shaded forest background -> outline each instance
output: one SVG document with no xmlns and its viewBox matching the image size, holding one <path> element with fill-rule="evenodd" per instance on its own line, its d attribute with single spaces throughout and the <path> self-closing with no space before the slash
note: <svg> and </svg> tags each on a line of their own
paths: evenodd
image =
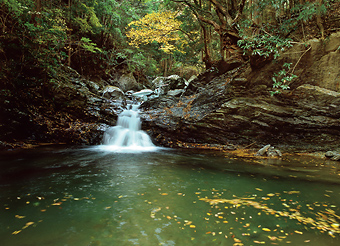
<svg viewBox="0 0 340 246">
<path fill-rule="evenodd" d="M 121 71 L 132 73 L 142 89 L 152 76 L 176 74 L 188 78 L 207 69 L 221 69 L 235 61 L 249 62 L 254 70 L 275 59 L 288 48 L 297 43 L 303 43 L 312 38 L 327 39 L 330 33 L 340 31 L 339 0 L 157 0 L 100 0 L 0 0 L 0 99 L 1 107 L 0 111 L 1 123 L 0 128 L 3 140 L 10 141 L 22 135 L 28 134 L 22 127 L 30 127 L 30 115 L 42 110 L 54 115 L 64 107 L 55 97 L 55 92 L 67 78 L 69 74 L 76 72 L 81 76 L 97 83 L 103 80 L 115 79 L 115 74 Z M 274 93 L 290 88 L 286 83 L 294 79 L 293 66 L 285 64 L 279 79 L 273 79 Z M 21 123 L 10 130 L 8 125 L 15 125 L 17 120 Z M 88 116 L 75 114 L 75 118 Z"/>
</svg>

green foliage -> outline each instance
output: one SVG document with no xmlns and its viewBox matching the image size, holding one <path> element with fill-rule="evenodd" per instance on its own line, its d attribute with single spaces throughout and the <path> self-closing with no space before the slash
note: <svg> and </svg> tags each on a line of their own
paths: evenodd
<svg viewBox="0 0 340 246">
<path fill-rule="evenodd" d="M 251 55 L 256 55 L 263 56 L 267 57 L 272 56 L 274 60 L 278 58 L 282 52 L 284 52 L 286 48 L 292 47 L 292 40 L 287 38 L 282 38 L 278 36 L 271 35 L 267 33 L 262 34 L 254 36 L 254 37 L 242 39 L 238 41 L 238 45 L 247 52 L 251 51 Z M 279 94 L 282 90 L 286 90 L 290 88 L 289 85 L 290 82 L 298 76 L 289 73 L 291 63 L 285 63 L 282 68 L 278 73 L 274 73 L 272 78 L 273 82 L 273 91 L 270 92 L 271 95 Z"/>
<path fill-rule="evenodd" d="M 280 52 L 284 51 L 285 49 L 290 47 L 292 46 L 291 42 L 292 40 L 287 38 L 283 38 L 265 33 L 260 35 L 260 34 L 249 38 L 244 36 L 240 41 L 239 39 L 238 44 L 245 52 L 250 51 L 251 51 L 251 55 L 258 55 L 268 57 L 273 54 L 274 59 L 275 59 L 280 56 Z"/>
<path fill-rule="evenodd" d="M 24 3 L 20 3 L 20 1 L 14 0 L 3 0 L 4 3 L 8 8 L 14 15 L 19 16 L 23 14 L 28 8 Z"/>
<path fill-rule="evenodd" d="M 95 47 L 98 45 L 94 43 L 88 38 L 84 37 L 82 37 L 79 45 L 84 48 L 84 49 L 93 53 L 102 52 L 103 52 L 101 48 Z"/>
<path fill-rule="evenodd" d="M 285 63 L 284 62 L 283 67 L 278 73 L 274 73 L 274 75 L 272 78 L 273 82 L 273 88 L 274 90 L 269 93 L 272 95 L 273 97 L 273 95 L 281 93 L 282 90 L 286 90 L 290 88 L 289 85 L 292 81 L 294 79 L 298 77 L 298 76 L 291 73 L 289 73 L 292 63 Z"/>
<path fill-rule="evenodd" d="M 61 66 L 67 64 L 70 55 L 71 66 L 79 71 L 88 71 L 87 67 L 92 68 L 97 66 L 107 74 L 116 66 L 126 62 L 131 70 L 142 71 L 149 74 L 159 73 L 162 59 L 170 59 L 168 70 L 172 68 L 179 70 L 183 67 L 200 63 L 204 49 L 202 26 L 206 28 L 209 40 L 210 57 L 214 60 L 220 59 L 221 40 L 211 25 L 199 21 L 198 14 L 210 21 L 221 24 L 215 5 L 210 0 L 194 1 L 185 0 L 181 1 L 173 0 L 133 0 L 129 1 L 113 0 L 98 1 L 94 0 L 72 0 L 70 8 L 67 1 L 52 0 L 48 1 L 41 1 L 41 11 L 37 13 L 36 0 L 2 0 L 0 15 L 3 33 L 0 43 L 0 54 L 4 56 L 14 56 L 13 71 L 19 66 L 21 71 L 30 66 L 39 67 L 47 77 L 53 77 Z M 325 14 L 331 1 L 323 1 L 321 5 L 316 1 L 307 1 L 303 4 L 296 0 L 292 6 L 292 0 L 256 0 L 251 7 L 247 3 L 243 14 L 233 27 L 225 27 L 227 31 L 235 27 L 234 31 L 238 32 L 241 39 L 238 44 L 246 54 L 277 58 L 281 53 L 292 45 L 291 40 L 286 38 L 287 34 L 296 29 L 298 24 L 303 21 L 310 20 L 316 16 Z M 269 23 L 254 24 L 255 11 L 259 17 L 268 10 L 274 10 L 279 25 Z M 227 9 L 232 19 L 236 16 L 239 0 L 228 1 L 216 0 Z M 137 25 L 148 16 L 156 17 L 145 22 L 150 28 L 145 32 Z M 284 85 L 282 79 L 286 76 L 280 75 L 272 76 Z M 131 42 L 135 41 L 135 47 L 128 46 L 127 33 Z M 274 89 L 282 89 L 286 87 L 274 83 Z M 135 23 L 130 25 L 130 31 L 126 33 L 129 23 Z M 2 71 L 10 71 L 9 66 Z M 134 28 L 135 32 L 129 33 Z"/>
<path fill-rule="evenodd" d="M 83 3 L 81 3 L 79 8 L 82 13 L 82 16 L 79 16 L 75 18 L 75 24 L 79 26 L 80 30 L 80 32 L 85 33 L 94 33 L 96 29 L 100 28 L 102 26 L 94 10 L 95 10 L 94 7 L 90 7 Z"/>
</svg>

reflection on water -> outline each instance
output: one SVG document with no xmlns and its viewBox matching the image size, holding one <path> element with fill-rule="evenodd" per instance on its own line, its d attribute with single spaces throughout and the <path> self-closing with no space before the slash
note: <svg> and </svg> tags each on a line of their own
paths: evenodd
<svg viewBox="0 0 340 246">
<path fill-rule="evenodd" d="M 340 183 L 337 162 L 331 162 L 305 157 L 290 157 L 283 160 L 236 159 L 219 152 L 181 151 L 162 149 L 157 152 L 129 153 L 117 153 L 95 149 L 60 149 L 46 148 L 37 150 L 8 152 L 2 153 L 0 159 L 0 202 L 1 208 L 0 227 L 1 245 L 73 245 L 233 245 L 255 245 L 259 244 L 280 245 L 339 245 L 340 201 Z"/>
</svg>

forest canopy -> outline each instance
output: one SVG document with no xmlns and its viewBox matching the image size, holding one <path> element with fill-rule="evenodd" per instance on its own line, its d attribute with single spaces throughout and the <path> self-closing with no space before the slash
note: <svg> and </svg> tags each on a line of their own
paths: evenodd
<svg viewBox="0 0 340 246">
<path fill-rule="evenodd" d="M 0 79 L 19 83 L 33 77 L 44 82 L 52 80 L 63 66 L 70 66 L 81 74 L 91 76 L 95 74 L 103 77 L 110 76 L 115 67 L 126 64 L 130 70 L 138 74 L 155 75 L 178 71 L 191 66 L 201 71 L 202 67 L 210 68 L 216 60 L 248 59 L 253 56 L 276 57 L 294 42 L 303 42 L 312 37 L 325 38 L 329 30 L 325 29 L 324 22 L 331 5 L 339 0 L 185 0 L 134 0 L 130 1 L 116 0 L 108 0 L 102 1 L 88 0 L 3 0 L 0 4 L 1 35 L 0 52 L 2 69 Z M 307 27 L 315 25 L 314 30 Z"/>
</svg>

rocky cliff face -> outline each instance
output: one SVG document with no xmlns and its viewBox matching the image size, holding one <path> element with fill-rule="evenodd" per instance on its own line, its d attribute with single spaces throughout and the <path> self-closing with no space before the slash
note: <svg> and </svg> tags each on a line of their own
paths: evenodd
<svg viewBox="0 0 340 246">
<path fill-rule="evenodd" d="M 244 64 L 213 79 L 206 84 L 207 74 L 199 76 L 187 89 L 183 97 L 177 98 L 166 96 L 144 103 L 144 118 L 156 141 L 162 144 L 172 146 L 180 146 L 194 144 L 218 144 L 231 149 L 239 145 L 245 146 L 250 145 L 254 147 L 270 144 L 278 146 L 283 149 L 308 150 L 324 150 L 332 148 L 339 148 L 340 134 L 340 68 L 339 33 L 332 35 L 327 41 L 311 40 L 308 46 L 296 45 L 290 50 L 277 62 L 266 65 L 261 70 L 252 71 L 249 64 Z M 268 94 L 271 87 L 273 73 L 280 70 L 280 65 L 288 61 L 293 64 L 295 72 L 299 77 L 290 85 L 291 89 L 273 97 Z"/>
<path fill-rule="evenodd" d="M 271 144 L 282 149 L 307 150 L 320 150 L 339 149 L 340 135 L 340 49 L 340 33 L 336 33 L 326 40 L 311 40 L 308 46 L 297 44 L 277 61 L 266 65 L 260 69 L 252 70 L 250 64 L 237 61 L 227 65 L 222 74 L 215 70 L 210 70 L 200 75 L 187 86 L 184 92 L 172 96 L 164 95 L 145 102 L 142 106 L 143 131 L 145 129 L 160 146 L 182 147 L 190 145 L 207 144 L 231 149 L 240 146 L 260 147 L 266 144 Z M 93 82 L 85 79 L 73 71 L 66 71 L 58 77 L 58 83 L 49 87 L 41 86 L 42 93 L 39 97 L 28 89 L 6 97 L 1 108 L 0 141 L 13 142 L 22 140 L 27 142 L 61 142 L 71 144 L 96 144 L 100 143 L 104 130 L 109 126 L 115 125 L 117 116 L 123 109 L 121 98 L 126 96 L 119 89 L 119 83 L 113 84 L 105 81 Z M 298 78 L 290 85 L 291 89 L 273 97 L 268 93 L 272 88 L 272 73 L 279 71 L 285 62 L 290 62 Z M 119 93 L 119 100 L 106 92 L 114 86 Z M 123 82 L 125 87 L 120 89 L 128 90 L 127 83 Z"/>
</svg>

